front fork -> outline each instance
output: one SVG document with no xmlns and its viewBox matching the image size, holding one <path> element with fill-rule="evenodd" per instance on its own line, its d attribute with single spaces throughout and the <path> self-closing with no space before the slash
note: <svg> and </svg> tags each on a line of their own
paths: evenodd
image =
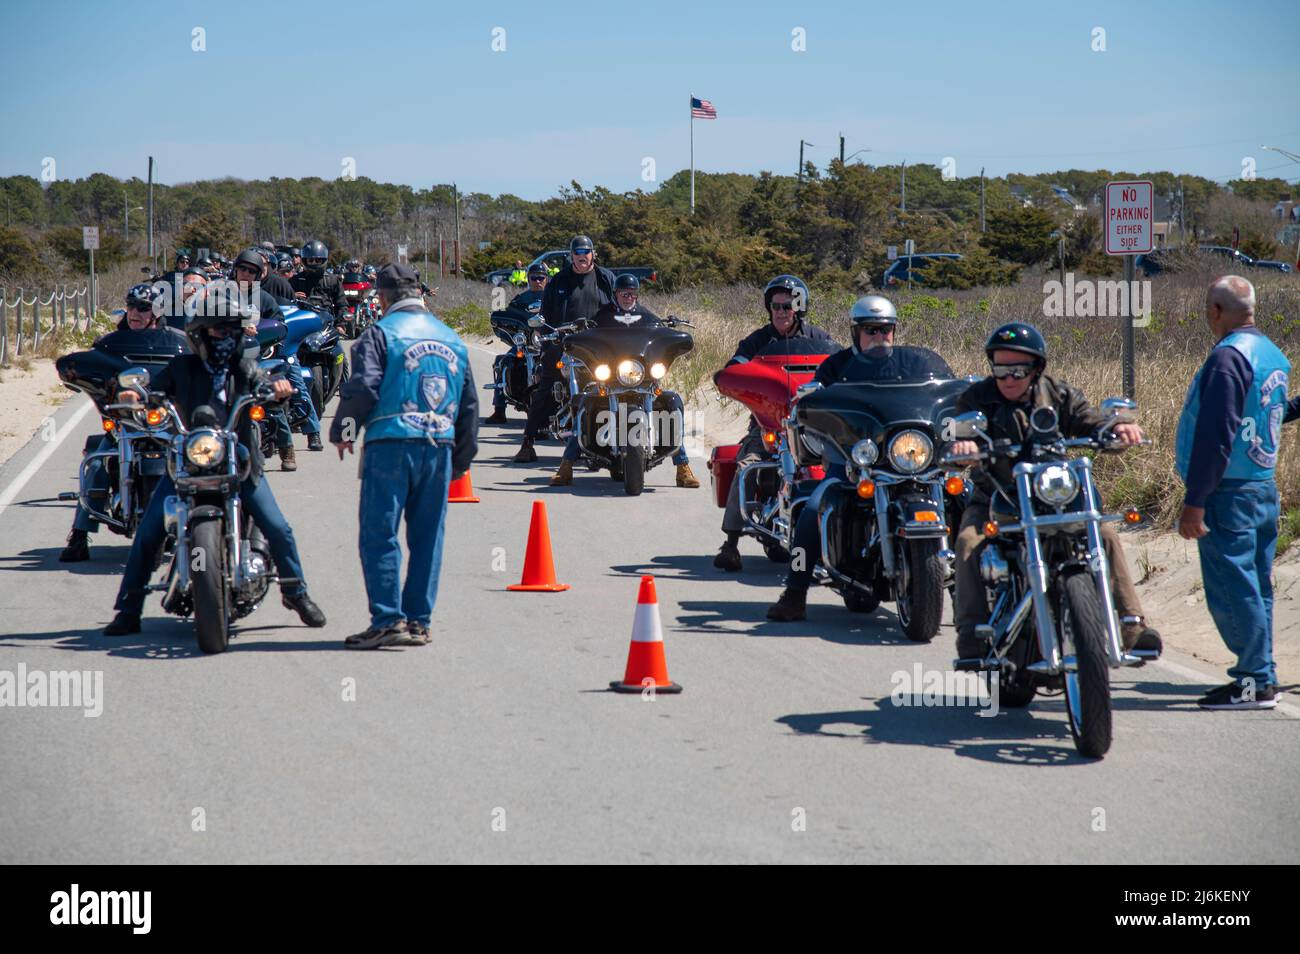
<svg viewBox="0 0 1300 954">
<path fill-rule="evenodd" d="M 1036 629 L 1042 661 L 1034 664 L 1031 668 L 1037 667 L 1049 673 L 1060 672 L 1062 663 L 1059 642 L 1049 600 L 1049 580 L 1041 542 L 1036 528 L 1030 523 L 1024 523 L 1025 566 L 1032 602 Z M 1032 500 L 1031 476 L 1026 472 L 1016 476 L 1017 487 L 1022 513 L 1032 513 Z"/>
</svg>

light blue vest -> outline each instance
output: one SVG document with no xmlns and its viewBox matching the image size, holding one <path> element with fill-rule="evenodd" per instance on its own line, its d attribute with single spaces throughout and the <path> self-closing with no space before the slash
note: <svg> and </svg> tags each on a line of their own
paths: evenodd
<svg viewBox="0 0 1300 954">
<path fill-rule="evenodd" d="M 468 360 L 466 347 L 456 333 L 426 310 L 400 310 L 385 316 L 375 325 L 383 334 L 387 346 L 385 369 L 377 404 L 365 422 L 365 442 L 396 439 L 419 439 L 434 442 L 454 442 L 455 426 Z"/>
<path fill-rule="evenodd" d="M 1290 363 L 1283 353 L 1263 334 L 1235 332 L 1223 338 L 1215 347 L 1232 347 L 1246 357 L 1253 369 L 1253 378 L 1247 394 L 1240 425 L 1232 443 L 1228 466 L 1223 479 L 1246 480 L 1272 479 L 1276 464 L 1283 416 L 1287 406 L 1287 386 Z M 1179 421 L 1176 438 L 1176 469 L 1186 483 L 1200 405 L 1200 380 L 1203 367 L 1193 380 Z"/>
</svg>

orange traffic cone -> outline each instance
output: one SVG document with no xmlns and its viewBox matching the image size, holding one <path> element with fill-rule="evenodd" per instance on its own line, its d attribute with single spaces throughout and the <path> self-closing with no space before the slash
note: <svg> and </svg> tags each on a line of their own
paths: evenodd
<svg viewBox="0 0 1300 954">
<path fill-rule="evenodd" d="M 624 679 L 609 683 L 615 692 L 640 693 L 648 685 L 653 685 L 655 693 L 681 693 L 682 687 L 671 682 L 668 676 L 656 593 L 653 575 L 642 575 Z"/>
<path fill-rule="evenodd" d="M 570 589 L 569 585 L 556 582 L 545 501 L 534 500 L 524 567 L 521 583 L 506 587 L 512 591 L 531 591 L 554 592 Z"/>
<path fill-rule="evenodd" d="M 449 488 L 448 503 L 479 503 L 481 499 L 474 495 L 470 473 L 468 469 L 462 478 L 452 481 Z"/>
</svg>

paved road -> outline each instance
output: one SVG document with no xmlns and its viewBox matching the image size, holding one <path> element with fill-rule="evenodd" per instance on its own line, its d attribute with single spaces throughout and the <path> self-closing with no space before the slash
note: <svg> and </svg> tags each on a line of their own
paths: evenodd
<svg viewBox="0 0 1300 954">
<path fill-rule="evenodd" d="M 308 630 L 273 599 L 256 612 L 223 657 L 198 655 L 188 623 L 159 615 L 152 597 L 142 635 L 114 640 L 102 637 L 127 549 L 121 538 L 99 533 L 91 562 L 64 568 L 55 561 L 73 512 L 55 496 L 74 485 L 79 448 L 98 418 L 86 414 L 0 516 L 0 670 L 95 670 L 103 672 L 103 714 L 87 719 L 79 709 L 0 708 L 0 860 L 32 862 L 626 861 L 1291 862 L 1300 854 L 1300 734 L 1296 712 L 1202 713 L 1193 702 L 1212 680 L 1163 663 L 1117 677 L 1115 746 L 1100 764 L 1076 757 L 1059 700 L 984 719 L 969 709 L 895 707 L 891 675 L 914 665 L 946 669 L 953 639 L 948 625 L 930 647 L 901 640 L 888 605 L 867 618 L 848 615 L 829 591 L 815 592 L 806 624 L 767 624 L 762 611 L 777 594 L 778 570 L 750 545 L 743 575 L 723 576 L 710 567 L 720 521 L 707 490 L 677 490 L 667 465 L 651 472 L 644 497 L 630 500 L 608 477 L 581 474 L 570 491 L 545 486 L 560 449 L 547 447 L 539 467 L 508 464 L 522 421 L 485 430 L 473 478 L 482 503 L 451 508 L 434 645 L 366 653 L 344 652 L 341 639 L 367 623 L 356 541 L 356 465 L 302 452 L 300 471 L 269 478 L 300 542 L 312 591 L 331 619 L 326 630 Z M 686 691 L 649 702 L 604 691 L 622 673 L 640 573 L 657 577 L 670 674 Z M 520 574 L 531 501 L 547 500 L 559 576 L 574 587 L 561 595 L 507 593 Z M 0 471 L 0 495 L 43 448 L 37 441 Z M 487 380 L 489 356 L 475 352 L 476 374 Z M 57 414 L 62 423 L 83 405 L 78 397 Z M 506 571 L 492 569 L 497 547 L 504 548 Z M 355 680 L 355 701 L 343 701 L 345 680 Z"/>
</svg>

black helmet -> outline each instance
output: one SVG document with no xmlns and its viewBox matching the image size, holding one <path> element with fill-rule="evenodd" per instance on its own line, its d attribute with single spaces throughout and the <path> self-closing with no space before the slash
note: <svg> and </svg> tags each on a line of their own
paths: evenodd
<svg viewBox="0 0 1300 954">
<path fill-rule="evenodd" d="M 292 257 L 302 257 L 302 252 L 301 248 L 295 247 L 289 247 L 285 252 Z"/>
<path fill-rule="evenodd" d="M 546 266 L 540 261 L 529 266 L 527 274 L 530 279 L 535 276 L 542 277 L 549 277 L 549 272 Z"/>
<path fill-rule="evenodd" d="M 149 283 L 143 283 L 132 286 L 128 291 L 126 297 L 126 303 L 128 307 L 136 307 L 147 306 L 152 308 L 157 300 L 162 297 L 162 290 Z"/>
<path fill-rule="evenodd" d="M 375 275 L 377 271 L 376 267 L 372 264 L 367 264 L 363 267 L 362 272 L 364 275 L 371 276 Z"/>
<path fill-rule="evenodd" d="M 215 327 L 224 327 L 241 330 L 245 323 L 257 323 L 256 309 L 241 297 L 238 286 L 232 282 L 218 282 L 208 288 L 201 302 L 196 304 L 194 313 L 185 326 L 185 332 L 195 353 L 206 361 L 209 357 L 206 331 Z"/>
<path fill-rule="evenodd" d="M 764 289 L 764 305 L 770 316 L 772 298 L 775 293 L 783 290 L 789 292 L 794 300 L 796 316 L 801 319 L 807 314 L 807 309 L 810 302 L 810 294 L 807 286 L 803 280 L 793 275 L 783 274 L 772 279 Z"/>
<path fill-rule="evenodd" d="M 276 259 L 276 270 L 280 271 L 293 268 L 294 264 L 292 256 L 287 253 L 280 253 Z"/>
<path fill-rule="evenodd" d="M 348 272 L 361 272 L 362 268 L 362 263 L 356 259 L 349 259 L 344 266 L 344 270 Z"/>
<path fill-rule="evenodd" d="M 260 251 L 255 249 L 247 249 L 239 254 L 235 259 L 232 267 L 237 269 L 240 265 L 244 265 L 256 269 L 259 275 L 266 266 L 266 261 Z"/>
<path fill-rule="evenodd" d="M 574 236 L 569 245 L 570 252 L 583 251 L 594 251 L 594 245 L 590 237 L 580 234 Z"/>
<path fill-rule="evenodd" d="M 638 278 L 634 275 L 625 273 L 617 276 L 614 285 L 615 290 L 629 289 L 634 291 L 639 290 L 640 282 Z"/>
<path fill-rule="evenodd" d="M 1023 322 L 1009 322 L 994 330 L 987 340 L 984 351 L 991 362 L 993 352 L 999 350 L 1008 350 L 1027 354 L 1035 358 L 1040 369 L 1047 365 L 1047 344 L 1041 333 L 1033 326 Z"/>
<path fill-rule="evenodd" d="M 329 255 L 328 249 L 324 243 L 318 240 L 314 240 L 305 244 L 302 249 L 302 257 L 305 262 L 319 259 L 322 264 L 328 259 Z"/>
</svg>

